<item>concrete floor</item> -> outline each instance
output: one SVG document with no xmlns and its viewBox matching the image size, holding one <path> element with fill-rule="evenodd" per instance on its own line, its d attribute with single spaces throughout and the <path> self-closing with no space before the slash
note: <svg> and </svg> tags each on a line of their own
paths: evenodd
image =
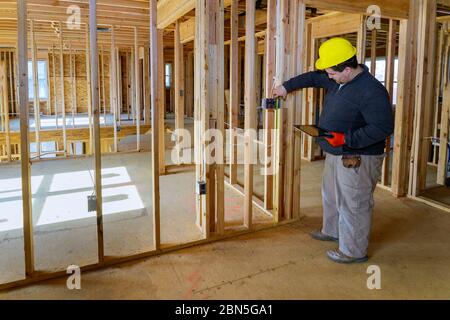
<svg viewBox="0 0 450 320">
<path fill-rule="evenodd" d="M 330 262 L 325 256 L 325 251 L 334 248 L 336 244 L 318 242 L 311 239 L 307 233 L 321 226 L 320 178 L 323 162 L 304 164 L 302 175 L 302 218 L 300 222 L 223 241 L 195 247 L 114 267 L 82 274 L 82 290 L 69 291 L 66 287 L 66 278 L 56 279 L 17 289 L 0 292 L 0 299 L 450 299 L 450 215 L 421 203 L 406 199 L 395 199 L 386 191 L 377 188 L 375 195 L 376 205 L 369 252 L 371 258 L 368 263 L 356 265 L 341 265 Z M 369 290 L 366 285 L 368 277 L 367 270 L 368 265 L 378 265 L 381 270 L 381 290 Z"/>
</svg>

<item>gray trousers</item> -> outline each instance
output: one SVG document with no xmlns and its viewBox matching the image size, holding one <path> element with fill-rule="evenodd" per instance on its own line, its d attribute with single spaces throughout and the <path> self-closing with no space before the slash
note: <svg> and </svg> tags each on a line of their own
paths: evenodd
<svg viewBox="0 0 450 320">
<path fill-rule="evenodd" d="M 339 248 L 345 255 L 356 258 L 360 258 L 366 256 L 372 219 L 372 212 L 374 205 L 373 194 L 378 180 L 381 175 L 381 171 L 384 155 L 372 156 L 361 156 L 361 166 L 358 168 L 345 168 L 342 163 L 342 156 L 335 156 L 330 154 L 326 154 L 325 166 L 323 176 L 322 187 L 323 209 L 323 226 L 322 233 L 339 239 Z"/>
</svg>

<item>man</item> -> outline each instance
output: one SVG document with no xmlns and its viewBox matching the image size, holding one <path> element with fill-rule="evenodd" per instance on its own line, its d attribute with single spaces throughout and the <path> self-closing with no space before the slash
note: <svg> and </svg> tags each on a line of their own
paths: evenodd
<svg viewBox="0 0 450 320">
<path fill-rule="evenodd" d="M 372 219 L 373 201 L 373 193 L 381 173 L 386 138 L 392 134 L 394 127 L 392 109 L 388 93 L 383 85 L 371 75 L 365 65 L 359 65 L 356 58 L 356 48 L 348 41 L 342 38 L 332 38 L 322 44 L 319 50 L 319 58 L 316 62 L 316 68 L 322 71 L 304 73 L 287 81 L 282 85 L 274 88 L 273 93 L 275 97 L 283 97 L 295 90 L 309 87 L 324 88 L 326 92 L 323 110 L 320 117 L 318 126 L 331 134 L 333 138 L 318 138 L 318 143 L 326 155 L 322 186 L 323 210 L 323 229 L 310 233 L 314 239 L 324 241 L 339 241 L 339 249 L 327 251 L 327 256 L 332 260 L 339 263 L 355 263 L 368 261 L 367 250 Z"/>
</svg>

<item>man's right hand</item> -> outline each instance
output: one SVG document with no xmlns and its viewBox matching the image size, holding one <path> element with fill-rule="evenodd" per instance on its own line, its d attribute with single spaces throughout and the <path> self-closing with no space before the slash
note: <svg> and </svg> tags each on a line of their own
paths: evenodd
<svg viewBox="0 0 450 320">
<path fill-rule="evenodd" d="M 278 85 L 280 86 L 276 86 L 272 91 L 272 94 L 274 98 L 283 97 L 281 98 L 285 99 L 287 95 L 287 92 L 283 85 Z"/>
</svg>

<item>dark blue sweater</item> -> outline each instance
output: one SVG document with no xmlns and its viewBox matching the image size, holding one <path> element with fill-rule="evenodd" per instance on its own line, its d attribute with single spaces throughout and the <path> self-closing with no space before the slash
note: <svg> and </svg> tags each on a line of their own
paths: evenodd
<svg viewBox="0 0 450 320">
<path fill-rule="evenodd" d="M 317 139 L 320 146 L 324 151 L 336 155 L 348 154 L 371 155 L 380 155 L 384 153 L 386 138 L 393 133 L 394 123 L 392 108 L 387 90 L 378 80 L 369 73 L 366 66 L 360 65 L 365 70 L 339 89 L 340 85 L 330 79 L 326 72 L 308 72 L 295 77 L 287 81 L 283 85 L 288 93 L 301 88 L 326 88 L 323 110 L 320 116 L 318 126 L 328 131 L 345 133 L 345 146 L 336 148 L 332 147 L 323 137 Z"/>
</svg>

